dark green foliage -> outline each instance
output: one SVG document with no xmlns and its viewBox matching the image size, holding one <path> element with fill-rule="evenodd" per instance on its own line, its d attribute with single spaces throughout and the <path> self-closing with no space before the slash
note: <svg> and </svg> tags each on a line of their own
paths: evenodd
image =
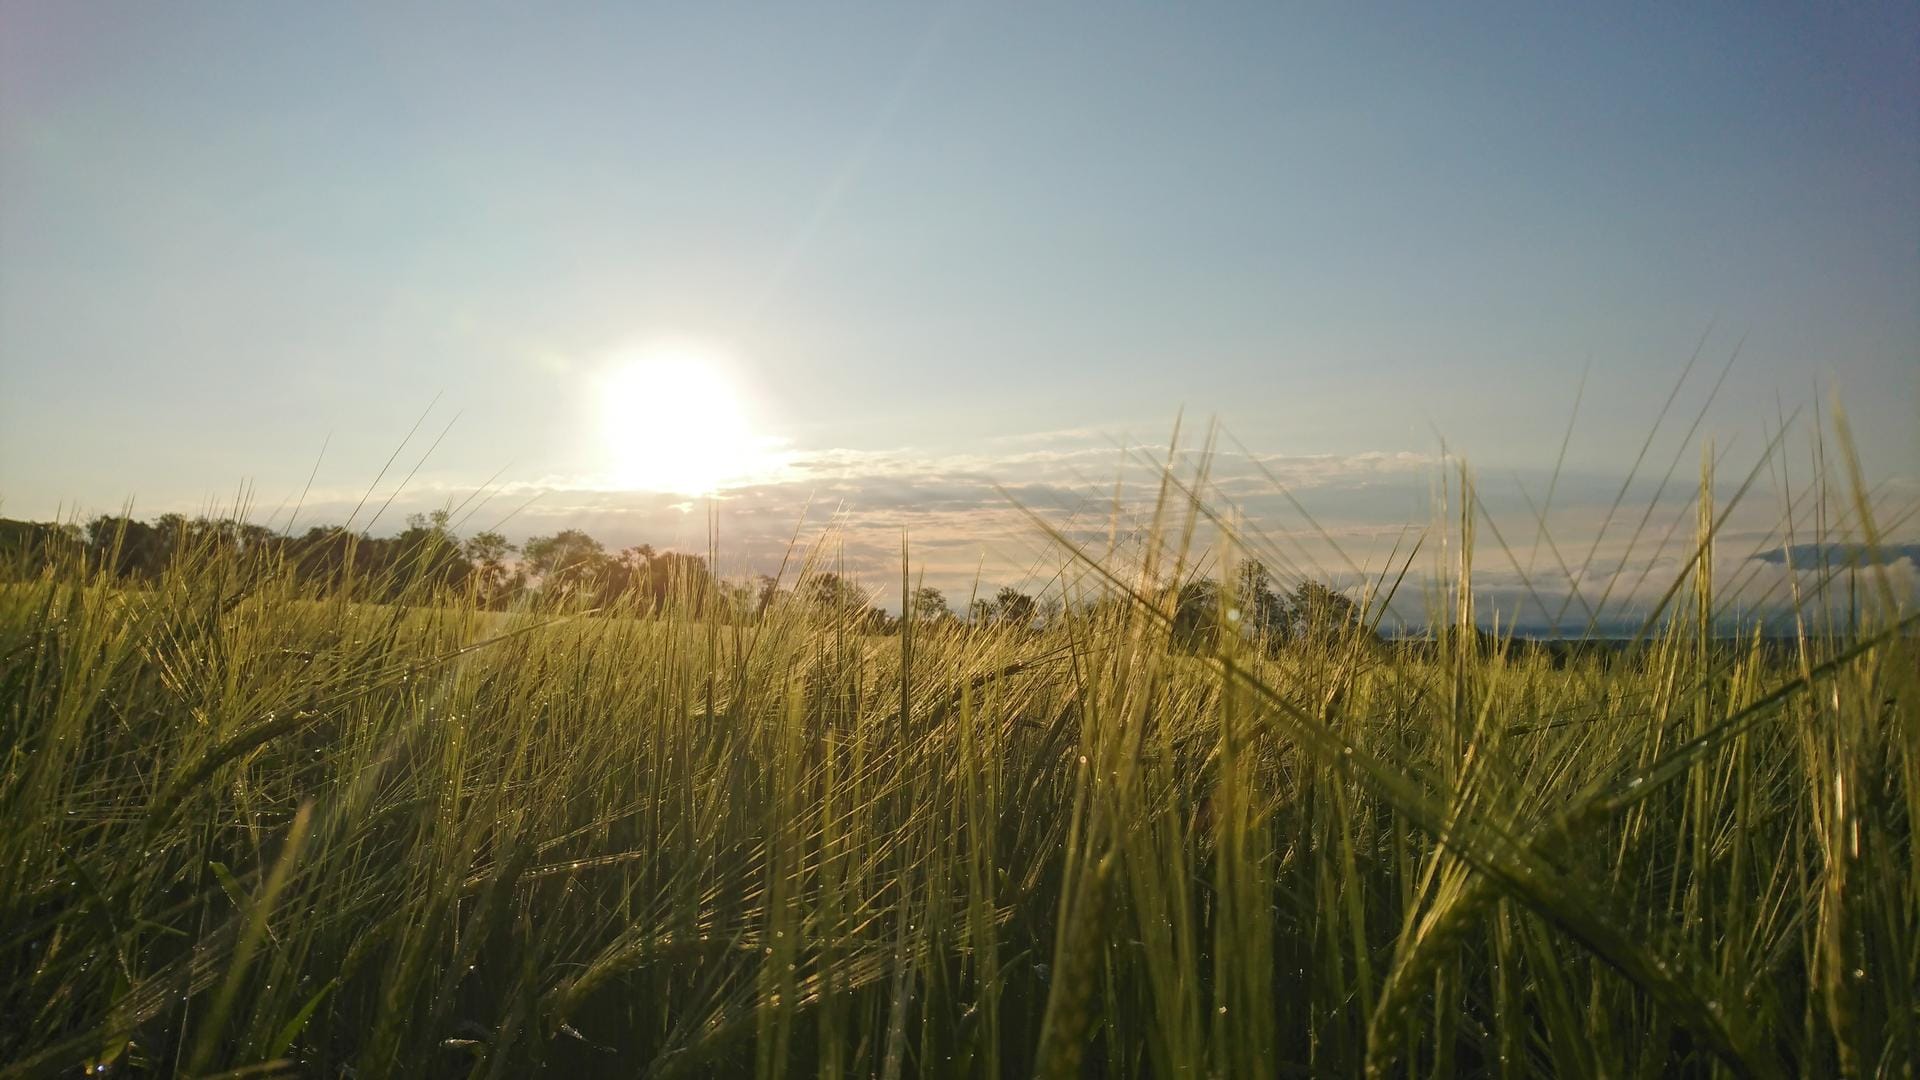
<svg viewBox="0 0 1920 1080">
<path fill-rule="evenodd" d="M 77 526 L 22 521 L 0 518 L 0 571 L 15 571 L 19 568 L 36 568 L 67 562 L 85 553 L 84 532 Z"/>
</svg>

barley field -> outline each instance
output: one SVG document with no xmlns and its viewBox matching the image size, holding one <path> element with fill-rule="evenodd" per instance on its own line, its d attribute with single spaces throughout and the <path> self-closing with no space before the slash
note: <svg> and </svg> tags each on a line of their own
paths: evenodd
<svg viewBox="0 0 1920 1080">
<path fill-rule="evenodd" d="M 1139 551 L 1086 550 L 1057 535 L 1063 605 L 1043 629 L 904 621 L 887 633 L 786 592 L 749 613 L 725 615 L 688 587 L 610 605 L 528 600 L 501 611 L 404 567 L 387 571 L 380 603 L 349 573 L 318 587 L 283 565 L 205 543 L 134 586 L 75 556 L 17 560 L 0 611 L 0 1075 L 517 1076 L 536 1072 L 641 1076 L 1908 1076 L 1920 1051 L 1920 871 L 1910 843 L 1920 808 L 1920 685 L 1911 604 L 1863 566 L 1861 616 L 1845 626 L 1807 604 L 1788 638 L 1724 631 L 1711 565 L 1720 506 L 1701 498 L 1682 568 L 1634 642 L 1541 649 L 1475 627 L 1473 563 L 1495 549 L 1462 512 L 1355 598 L 1361 617 L 1333 633 L 1278 643 L 1230 630 L 1239 611 L 1230 584 L 1212 594 L 1220 616 L 1196 635 L 1165 584 L 1191 571 L 1205 501 L 1173 478 Z M 1389 640 L 1369 631 L 1389 592 L 1426 589 L 1432 633 Z M 1877 542 L 1863 495 L 1852 502 L 1847 535 Z M 817 549 L 786 572 L 803 580 L 829 562 Z"/>
</svg>

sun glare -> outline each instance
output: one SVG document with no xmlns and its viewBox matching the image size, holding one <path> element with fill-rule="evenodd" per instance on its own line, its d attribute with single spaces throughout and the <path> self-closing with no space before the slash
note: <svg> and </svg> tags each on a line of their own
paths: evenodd
<svg viewBox="0 0 1920 1080">
<path fill-rule="evenodd" d="M 619 361 L 602 375 L 598 389 L 602 432 L 612 482 L 624 488 L 692 495 L 705 494 L 748 478 L 760 462 L 763 441 L 754 435 L 739 396 L 716 363 L 697 352 L 678 349 L 645 352 Z"/>
</svg>

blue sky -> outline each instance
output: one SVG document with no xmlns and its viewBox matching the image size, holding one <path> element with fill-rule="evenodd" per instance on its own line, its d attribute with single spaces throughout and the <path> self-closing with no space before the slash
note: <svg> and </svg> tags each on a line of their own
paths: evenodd
<svg viewBox="0 0 1920 1080">
<path fill-rule="evenodd" d="M 830 496 L 896 525 L 931 475 L 1052 485 L 1098 484 L 1116 442 L 1163 440 L 1177 410 L 1220 417 L 1251 450 L 1314 465 L 1326 498 L 1364 525 L 1408 517 L 1407 491 L 1425 494 L 1438 431 L 1482 470 L 1544 486 L 1584 364 L 1592 367 L 1568 463 L 1604 504 L 1682 365 L 1711 327 L 1674 439 L 1737 343 L 1741 354 L 1700 430 L 1752 457 L 1777 412 L 1840 391 L 1871 472 L 1904 488 L 1920 466 L 1920 8 L 1904 5 L 1473 6 L 1087 5 L 143 5 L 0 3 L 0 514 L 45 517 L 67 506 L 193 508 L 250 483 L 267 508 L 300 490 L 325 443 L 315 508 L 349 507 L 435 396 L 427 434 L 459 416 L 402 501 L 455 500 L 502 469 L 513 494 L 547 492 L 521 523 L 598 522 L 624 540 L 657 539 L 684 498 L 610 491 L 598 393 L 608 368 L 671 341 L 722 371 L 770 465 L 751 485 L 773 519 Z M 1406 492 L 1353 503 L 1357 480 L 1383 461 L 1408 461 Z"/>
</svg>

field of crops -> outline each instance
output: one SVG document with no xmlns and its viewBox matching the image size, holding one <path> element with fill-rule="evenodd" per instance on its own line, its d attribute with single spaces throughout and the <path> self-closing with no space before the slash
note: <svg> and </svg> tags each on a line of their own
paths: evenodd
<svg viewBox="0 0 1920 1080">
<path fill-rule="evenodd" d="M 1910 611 L 1889 591 L 1845 634 L 1808 620 L 1787 643 L 1713 633 L 1712 513 L 1645 638 L 1621 649 L 1551 654 L 1460 632 L 1392 644 L 1357 627 L 1299 642 L 1181 633 L 1164 583 L 1180 575 L 1190 507 L 1171 499 L 1144 559 L 1061 553 L 1069 603 L 1044 629 L 906 623 L 889 635 L 788 593 L 749 617 L 719 617 L 688 595 L 588 612 L 555 600 L 498 612 L 430 582 L 381 604 L 207 547 L 136 587 L 57 558 L 0 587 L 0 1074 L 450 1075 L 1067 1076 L 1904 1074 L 1920 1051 L 1920 875 L 1910 838 L 1920 807 L 1920 689 Z M 1454 542 L 1449 564 L 1423 556 L 1402 587 L 1430 591 L 1437 629 L 1474 623 L 1470 572 Z"/>
</svg>

